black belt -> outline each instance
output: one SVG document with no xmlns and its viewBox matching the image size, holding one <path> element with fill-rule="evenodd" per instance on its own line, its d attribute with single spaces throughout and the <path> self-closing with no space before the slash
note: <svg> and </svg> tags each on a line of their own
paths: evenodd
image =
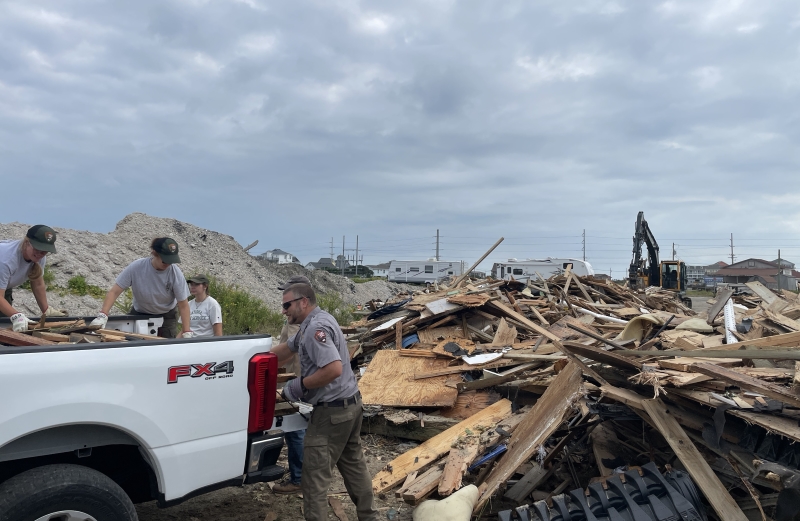
<svg viewBox="0 0 800 521">
<path fill-rule="evenodd" d="M 360 390 L 354 395 L 348 398 L 330 401 L 328 402 L 320 402 L 315 405 L 321 407 L 346 407 L 353 404 L 357 403 L 361 398 Z"/>
</svg>

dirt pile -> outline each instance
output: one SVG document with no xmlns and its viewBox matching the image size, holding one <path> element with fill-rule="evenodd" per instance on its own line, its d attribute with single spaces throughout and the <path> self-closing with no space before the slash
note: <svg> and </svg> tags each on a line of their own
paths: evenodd
<svg viewBox="0 0 800 521">
<path fill-rule="evenodd" d="M 114 230 L 107 234 L 61 228 L 55 228 L 58 234 L 57 253 L 48 257 L 48 264 L 55 276 L 54 284 L 65 288 L 69 279 L 77 275 L 84 276 L 88 284 L 106 288 L 110 287 L 121 270 L 135 259 L 149 255 L 149 244 L 153 238 L 163 236 L 173 237 L 180 245 L 181 267 L 184 274 L 206 273 L 224 282 L 237 285 L 259 298 L 276 311 L 280 307 L 281 296 L 277 286 L 291 275 L 302 274 L 309 276 L 317 290 L 324 293 L 338 292 L 347 303 L 360 304 L 375 298 L 386 299 L 410 287 L 382 281 L 354 284 L 349 279 L 325 272 L 310 272 L 301 266 L 262 263 L 246 252 L 233 237 L 173 219 L 155 217 L 140 213 L 132 213 L 118 222 Z M 90 297 L 50 292 L 48 296 L 51 305 L 65 309 L 72 315 L 93 315 L 99 310 L 100 300 Z M 0 224 L 0 240 L 22 238 L 31 224 L 14 223 Z M 38 315 L 39 310 L 30 292 L 17 289 L 14 293 L 15 303 L 33 315 Z"/>
</svg>

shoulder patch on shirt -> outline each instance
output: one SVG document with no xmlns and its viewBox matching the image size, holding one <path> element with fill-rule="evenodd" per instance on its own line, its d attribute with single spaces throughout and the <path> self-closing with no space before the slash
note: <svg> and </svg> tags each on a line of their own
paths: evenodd
<svg viewBox="0 0 800 521">
<path fill-rule="evenodd" d="M 326 343 L 327 337 L 327 336 L 326 332 L 322 329 L 318 329 L 314 334 L 314 338 L 319 342 L 324 343 Z"/>
</svg>

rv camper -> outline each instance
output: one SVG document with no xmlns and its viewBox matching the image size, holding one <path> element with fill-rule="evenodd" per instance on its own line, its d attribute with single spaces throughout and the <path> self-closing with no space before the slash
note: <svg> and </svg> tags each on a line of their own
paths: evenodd
<svg viewBox="0 0 800 521">
<path fill-rule="evenodd" d="M 389 267 L 388 274 L 388 281 L 394 282 L 428 284 L 439 281 L 448 277 L 458 276 L 462 274 L 462 263 L 459 261 L 454 262 L 446 261 L 429 260 L 425 261 L 392 261 Z"/>
<path fill-rule="evenodd" d="M 510 259 L 504 263 L 499 263 L 496 268 L 496 278 L 508 280 L 513 279 L 526 282 L 531 279 L 535 280 L 538 278 L 537 273 L 546 279 L 552 276 L 564 273 L 567 267 L 571 265 L 571 270 L 575 275 L 582 276 L 594 275 L 594 271 L 590 263 L 578 259 L 560 258 L 547 258 L 545 259 L 529 259 L 520 261 L 516 259 Z"/>
</svg>

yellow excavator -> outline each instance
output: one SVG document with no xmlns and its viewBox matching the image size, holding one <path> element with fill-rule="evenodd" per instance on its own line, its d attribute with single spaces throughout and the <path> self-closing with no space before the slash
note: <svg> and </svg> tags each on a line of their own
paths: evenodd
<svg viewBox="0 0 800 521">
<path fill-rule="evenodd" d="M 643 290 L 649 286 L 657 286 L 665 290 L 676 292 L 676 298 L 690 309 L 692 304 L 690 298 L 686 296 L 687 280 L 686 264 L 681 260 L 659 261 L 659 247 L 644 217 L 644 213 L 640 211 L 637 218 L 635 233 L 633 239 L 633 258 L 629 268 L 629 288 Z M 642 257 L 642 245 L 647 247 L 647 258 Z"/>
</svg>

